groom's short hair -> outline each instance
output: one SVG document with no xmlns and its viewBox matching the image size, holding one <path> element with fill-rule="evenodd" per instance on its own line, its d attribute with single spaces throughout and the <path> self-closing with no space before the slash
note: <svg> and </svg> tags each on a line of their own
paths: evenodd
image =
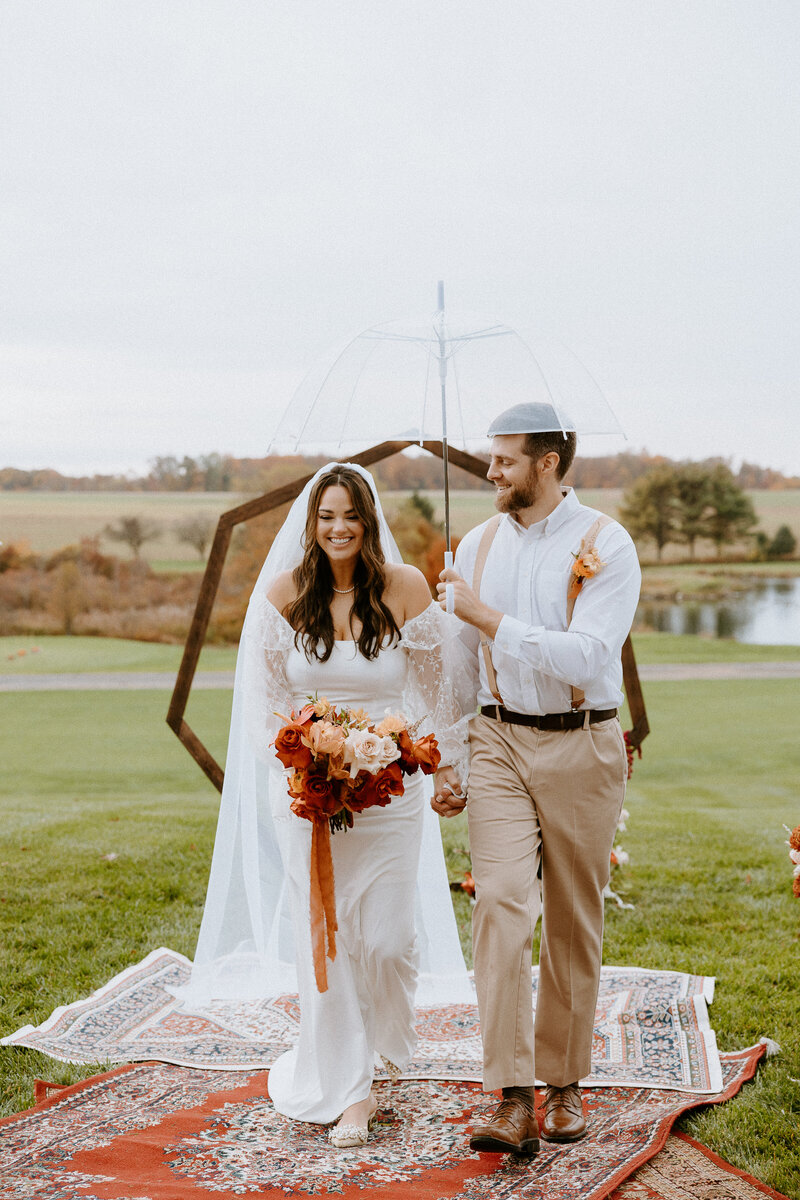
<svg viewBox="0 0 800 1200">
<path fill-rule="evenodd" d="M 577 445 L 576 432 L 569 430 L 565 431 L 552 405 L 540 402 L 531 402 L 515 405 L 501 413 L 492 421 L 487 436 L 522 433 L 526 436 L 522 451 L 536 462 L 550 451 L 559 454 L 558 479 L 563 479 L 573 462 Z"/>
</svg>

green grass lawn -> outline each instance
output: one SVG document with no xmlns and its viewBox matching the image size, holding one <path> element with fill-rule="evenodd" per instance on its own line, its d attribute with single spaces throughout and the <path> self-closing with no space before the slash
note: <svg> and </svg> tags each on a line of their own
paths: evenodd
<svg viewBox="0 0 800 1200">
<path fill-rule="evenodd" d="M 184 649 L 179 646 L 111 638 L 50 636 L 34 637 L 0 637 L 0 675 L 149 671 L 176 672 Z M 637 662 L 644 663 L 684 662 L 768 662 L 800 659 L 800 646 L 769 646 L 744 644 L 727 639 L 714 639 L 701 636 L 648 632 L 633 635 Z M 235 669 L 236 648 L 206 645 L 202 652 L 198 669 L 207 671 Z"/>
<path fill-rule="evenodd" d="M 183 652 L 182 646 L 136 641 L 127 639 L 74 636 L 9 636 L 0 638 L 0 675 L 105 672 L 113 671 L 136 672 L 142 671 L 177 672 Z M 235 666 L 236 648 L 205 645 L 202 651 L 198 670 L 232 670 Z"/>
<path fill-rule="evenodd" d="M 783 1047 L 733 1101 L 683 1121 L 684 1127 L 731 1161 L 789 1195 L 800 1199 L 800 1036 L 797 1025 L 800 984 L 800 903 L 791 895 L 791 871 L 782 824 L 798 824 L 796 681 L 647 684 L 646 696 L 652 729 L 629 790 L 630 827 L 621 842 L 631 855 L 630 865 L 615 872 L 615 886 L 636 908 L 607 910 L 606 962 L 715 974 L 718 989 L 711 1013 L 721 1050 L 738 1049 L 768 1035 Z M 191 956 L 201 913 L 217 812 L 217 795 L 165 725 L 165 694 L 147 691 L 132 693 L 0 693 L 3 771 L 0 780 L 0 986 L 3 1033 L 44 1019 L 56 1006 L 78 999 L 162 943 Z M 0 1109 L 7 1114 L 32 1103 L 34 1076 L 67 1083 L 102 1068 L 68 1066 L 26 1050 L 3 1048 L 0 1052 Z M 187 717 L 215 755 L 223 757 L 231 692 L 194 693 Z M 444 825 L 452 878 L 460 877 L 468 859 L 464 820 Z M 467 934 L 469 902 L 456 897 L 460 925 Z"/>
<path fill-rule="evenodd" d="M 643 632 L 633 634 L 633 643 L 637 662 L 642 664 L 679 663 L 754 662 L 770 662 L 793 661 L 800 659 L 800 646 L 775 646 L 740 643 L 731 639 L 715 638 L 686 634 L 681 635 L 655 632 Z"/>
</svg>

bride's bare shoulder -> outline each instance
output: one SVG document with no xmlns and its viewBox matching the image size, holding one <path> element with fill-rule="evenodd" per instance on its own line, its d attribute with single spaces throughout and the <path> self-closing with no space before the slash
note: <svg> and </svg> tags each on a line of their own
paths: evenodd
<svg viewBox="0 0 800 1200">
<path fill-rule="evenodd" d="M 419 569 L 409 564 L 386 564 L 386 600 L 393 611 L 402 613 L 402 623 L 420 614 L 431 604 L 432 598 L 431 592 L 425 577 Z"/>
<path fill-rule="evenodd" d="M 293 577 L 293 571 L 287 570 L 278 574 L 272 582 L 267 592 L 267 596 L 271 603 L 283 614 L 285 610 L 297 597 L 297 591 Z"/>
</svg>

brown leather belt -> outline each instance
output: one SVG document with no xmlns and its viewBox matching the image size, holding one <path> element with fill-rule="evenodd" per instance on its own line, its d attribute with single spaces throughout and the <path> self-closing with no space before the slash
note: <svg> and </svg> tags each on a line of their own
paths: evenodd
<svg viewBox="0 0 800 1200">
<path fill-rule="evenodd" d="M 586 711 L 572 711 L 563 713 L 536 715 L 519 713 L 507 710 L 500 705 L 480 706 L 480 714 L 501 722 L 533 727 L 543 731 L 561 731 L 581 728 L 585 723 Z M 618 710 L 615 708 L 606 710 L 589 710 L 589 724 L 593 724 L 616 717 Z"/>
</svg>

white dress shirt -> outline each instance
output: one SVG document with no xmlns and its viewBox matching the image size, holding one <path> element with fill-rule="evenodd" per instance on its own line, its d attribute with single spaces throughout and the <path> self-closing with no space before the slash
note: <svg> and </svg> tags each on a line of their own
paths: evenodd
<svg viewBox="0 0 800 1200">
<path fill-rule="evenodd" d="M 501 519 L 484 568 L 480 592 L 483 602 L 504 614 L 490 648 L 499 691 L 508 710 L 530 714 L 570 712 L 572 684 L 586 692 L 582 709 L 617 708 L 623 700 L 620 652 L 631 626 L 639 596 L 641 573 L 633 541 L 620 523 L 612 521 L 599 531 L 594 545 L 604 565 L 596 575 L 585 580 L 575 602 L 572 619 L 567 630 L 567 597 L 572 565 L 583 538 L 601 513 L 580 504 L 572 488 L 563 488 L 563 499 L 549 516 L 526 529 L 509 513 Z M 484 524 L 466 534 L 456 553 L 455 568 L 470 586 Z M 479 653 L 479 705 L 496 704 L 487 681 L 483 653 Z M 473 626 L 464 626 L 464 639 L 478 651 L 478 632 Z"/>
</svg>

